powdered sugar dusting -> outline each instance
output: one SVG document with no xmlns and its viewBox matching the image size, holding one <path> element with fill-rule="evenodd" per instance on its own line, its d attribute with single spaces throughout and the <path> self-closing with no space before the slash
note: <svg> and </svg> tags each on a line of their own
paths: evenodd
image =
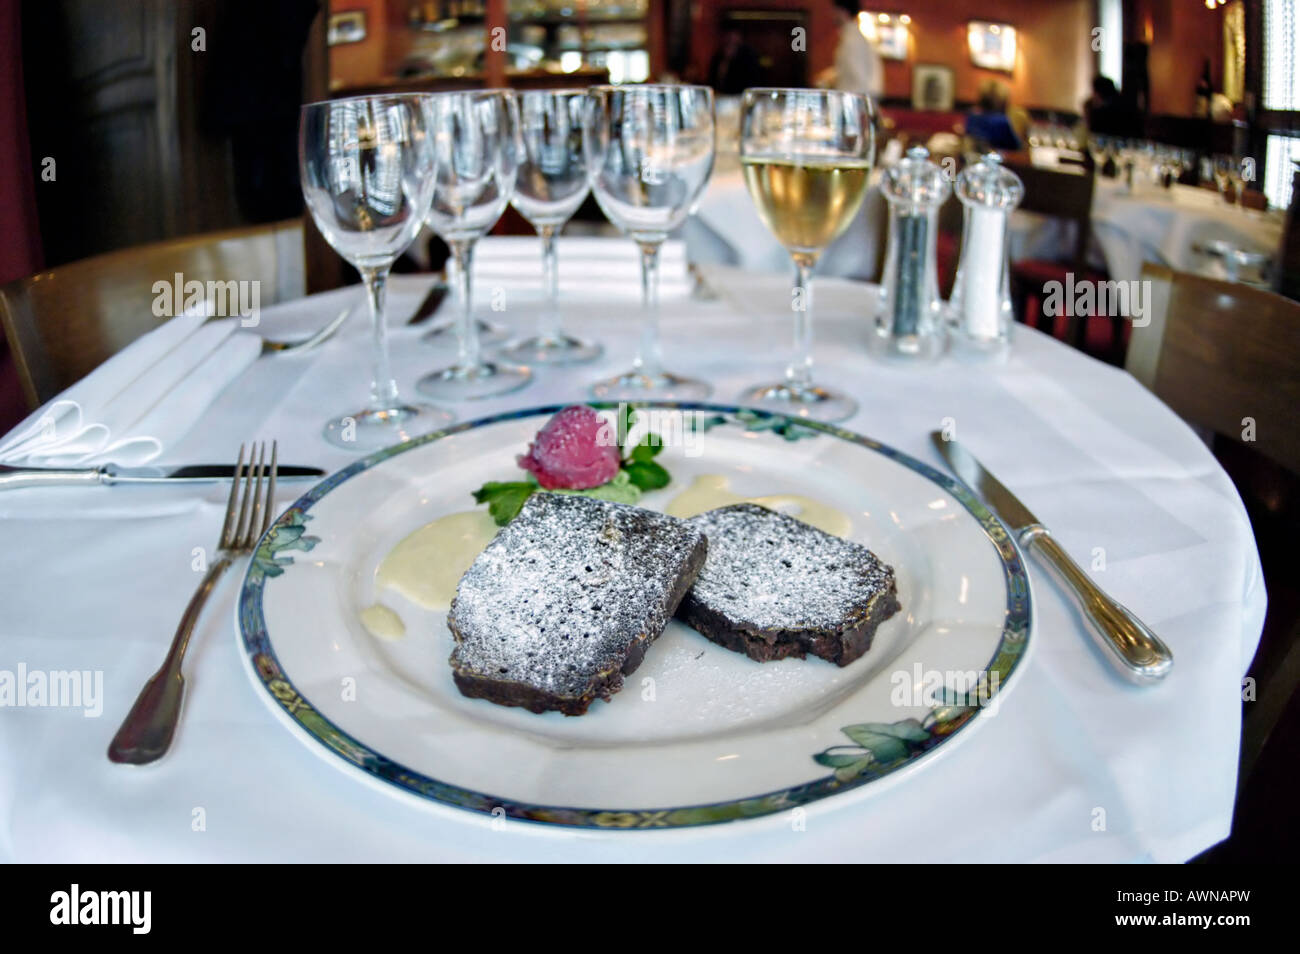
<svg viewBox="0 0 1300 954">
<path fill-rule="evenodd" d="M 760 630 L 836 629 L 848 619 L 859 616 L 873 598 L 894 586 L 894 571 L 862 545 L 826 533 L 789 516 L 754 504 L 744 503 L 708 511 L 688 521 L 707 535 L 709 548 L 705 564 L 694 584 L 689 598 L 728 617 L 738 628 Z"/>
<path fill-rule="evenodd" d="M 556 695 L 582 696 L 597 678 L 622 668 L 630 647 L 639 639 L 651 641 L 661 634 L 670 616 L 672 593 L 703 535 L 685 521 L 635 507 L 584 497 L 540 492 L 533 495 L 512 522 L 500 531 L 461 579 L 448 619 L 458 642 L 450 660 L 455 669 L 495 681 L 523 683 Z"/>
</svg>

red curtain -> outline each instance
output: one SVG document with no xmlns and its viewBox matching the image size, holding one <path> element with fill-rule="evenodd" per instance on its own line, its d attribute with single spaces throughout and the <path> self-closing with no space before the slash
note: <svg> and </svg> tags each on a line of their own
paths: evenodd
<svg viewBox="0 0 1300 954">
<path fill-rule="evenodd" d="M 22 64 L 22 38 L 19 0 L 0 0 L 0 284 L 33 274 L 41 268 L 42 258 L 34 191 L 34 179 L 28 139 Z M 0 339 L 0 434 L 5 433 L 27 413 L 11 355 L 6 344 Z"/>
</svg>

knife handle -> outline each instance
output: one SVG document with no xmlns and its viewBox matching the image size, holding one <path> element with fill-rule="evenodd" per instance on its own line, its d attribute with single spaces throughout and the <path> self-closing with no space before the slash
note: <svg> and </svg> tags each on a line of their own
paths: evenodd
<svg viewBox="0 0 1300 954">
<path fill-rule="evenodd" d="M 1173 658 L 1171 651 L 1136 615 L 1101 590 L 1067 553 L 1045 527 L 1035 526 L 1027 529 L 1021 536 L 1021 543 L 1038 554 L 1072 594 L 1093 635 L 1122 673 L 1138 684 L 1149 684 L 1164 678 L 1172 668 Z"/>
<path fill-rule="evenodd" d="M 0 465 L 0 490 L 34 487 L 78 485 L 83 486 L 93 486 L 103 483 L 110 473 L 104 468 L 70 469 L 60 468 L 18 468 Z"/>
</svg>

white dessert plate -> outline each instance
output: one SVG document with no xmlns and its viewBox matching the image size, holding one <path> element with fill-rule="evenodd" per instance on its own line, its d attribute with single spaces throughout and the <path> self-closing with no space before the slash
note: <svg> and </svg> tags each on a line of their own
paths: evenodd
<svg viewBox="0 0 1300 954">
<path fill-rule="evenodd" d="M 1020 554 L 1002 524 L 969 492 L 927 464 L 844 429 L 731 407 L 697 404 L 647 404 L 638 413 L 669 442 L 658 459 L 673 475 L 670 486 L 646 495 L 640 505 L 662 510 L 697 478 L 724 479 L 738 496 L 801 495 L 837 510 L 850 520 L 847 534 L 895 568 L 901 612 L 880 626 L 870 651 L 845 668 L 815 658 L 759 663 L 720 647 L 674 620 L 610 702 L 596 701 L 583 717 L 533 713 L 460 695 L 447 662 L 453 646 L 444 611 L 426 610 L 375 584 L 376 567 L 399 540 L 438 517 L 475 508 L 471 492 L 486 481 L 522 479 L 514 461 L 557 407 L 515 412 L 464 423 L 361 459 L 310 490 L 277 520 L 262 540 L 246 575 L 238 606 L 239 631 L 250 675 L 267 701 L 302 740 L 338 764 L 427 801 L 507 818 L 581 827 L 644 828 L 694 826 L 803 810 L 814 801 L 906 776 L 992 717 L 1029 655 L 1032 613 L 1028 580 Z M 378 601 L 397 611 L 407 631 L 399 640 L 378 639 L 361 623 L 361 611 Z"/>
</svg>

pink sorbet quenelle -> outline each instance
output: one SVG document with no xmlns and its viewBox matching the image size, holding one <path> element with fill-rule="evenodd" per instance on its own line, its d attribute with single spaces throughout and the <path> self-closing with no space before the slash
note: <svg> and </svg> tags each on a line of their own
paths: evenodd
<svg viewBox="0 0 1300 954">
<path fill-rule="evenodd" d="M 561 409 L 539 430 L 527 453 L 517 458 L 518 466 L 534 474 L 540 486 L 546 489 L 587 489 L 599 486 L 613 479 L 619 471 L 621 456 L 611 428 L 593 408 L 583 405 L 573 405 Z"/>
</svg>

